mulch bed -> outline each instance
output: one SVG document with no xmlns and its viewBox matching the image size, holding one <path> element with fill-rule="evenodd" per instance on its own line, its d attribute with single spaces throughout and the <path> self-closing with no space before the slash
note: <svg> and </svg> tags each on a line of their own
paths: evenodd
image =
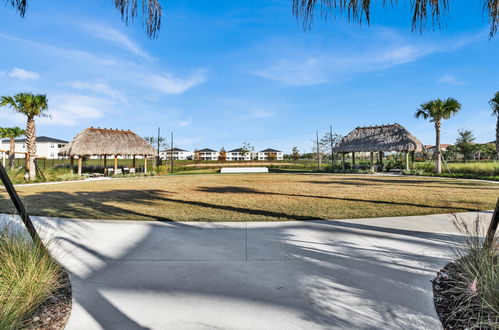
<svg viewBox="0 0 499 330">
<path fill-rule="evenodd" d="M 71 311 L 72 301 L 71 285 L 68 273 L 64 269 L 61 280 L 63 284 L 58 290 L 37 309 L 29 321 L 28 329 L 41 329 L 60 330 L 64 329 Z"/>
<path fill-rule="evenodd" d="M 498 324 L 497 317 L 490 311 L 482 309 L 479 297 L 471 292 L 470 288 L 465 283 L 470 282 L 465 280 L 458 266 L 453 261 L 439 271 L 436 277 L 433 281 L 433 290 L 435 307 L 444 328 L 445 329 L 498 329 L 493 326 L 483 324 Z M 463 303 L 464 297 L 466 297 L 465 303 Z"/>
</svg>

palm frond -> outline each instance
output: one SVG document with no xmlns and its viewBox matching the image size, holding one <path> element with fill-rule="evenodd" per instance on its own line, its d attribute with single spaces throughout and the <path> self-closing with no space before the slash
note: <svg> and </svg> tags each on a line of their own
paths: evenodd
<svg viewBox="0 0 499 330">
<path fill-rule="evenodd" d="M 489 104 L 492 109 L 492 113 L 497 116 L 499 117 L 499 91 L 497 92 L 496 92 L 494 96 L 489 102 Z"/>
<path fill-rule="evenodd" d="M 322 18 L 327 19 L 331 16 L 341 15 L 346 11 L 348 20 L 361 24 L 365 21 L 370 24 L 370 16 L 372 0 L 293 0 L 293 13 L 297 19 L 301 20 L 303 25 L 304 29 L 310 28 L 313 22 L 315 13 L 317 10 Z M 442 18 L 448 10 L 449 6 L 449 0 L 411 0 L 413 14 L 412 17 L 412 30 L 421 32 L 428 26 L 434 29 L 441 26 L 440 22 Z M 492 38 L 498 30 L 499 24 L 499 0 L 483 0 L 483 13 L 488 15 L 490 26 L 490 37 Z M 400 0 L 383 0 L 381 5 L 385 6 L 389 4 L 398 3 Z"/>
<path fill-rule="evenodd" d="M 146 29 L 146 34 L 152 39 L 156 38 L 161 26 L 162 8 L 159 0 L 141 0 L 141 5 L 139 10 L 138 0 L 113 0 L 113 4 L 120 14 L 123 21 L 128 25 L 134 22 L 140 11 L 141 16 Z M 24 17 L 26 12 L 28 0 L 4 0 L 5 4 L 13 7 L 18 12 L 21 17 Z"/>
</svg>

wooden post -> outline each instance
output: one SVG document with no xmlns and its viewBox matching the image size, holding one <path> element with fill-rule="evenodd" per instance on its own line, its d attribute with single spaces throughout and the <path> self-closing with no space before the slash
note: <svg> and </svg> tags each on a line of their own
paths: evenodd
<svg viewBox="0 0 499 330">
<path fill-rule="evenodd" d="M 70 166 L 71 174 L 74 174 L 74 156 L 70 156 Z"/>
<path fill-rule="evenodd" d="M 372 171 L 374 171 L 374 153 L 372 152 L 370 152 L 370 166 Z"/>
<path fill-rule="evenodd" d="M 488 230 L 485 242 L 485 247 L 491 247 L 493 243 L 494 237 L 498 227 L 499 221 L 499 197 L 494 211 Z"/>
<path fill-rule="evenodd" d="M 136 166 L 136 157 L 137 156 L 133 155 L 133 165 L 132 163 L 133 166 L 131 167 L 135 168 Z"/>
<path fill-rule="evenodd" d="M 78 175 L 81 176 L 82 174 L 82 156 L 79 156 L 78 159 Z"/>
<path fill-rule="evenodd" d="M 7 174 L 5 168 L 0 163 L 0 178 L 12 201 L 15 207 L 30 235 L 34 243 L 38 245 L 42 248 L 44 248 L 43 244 L 29 216 L 10 179 Z"/>
<path fill-rule="evenodd" d="M 5 168 L 6 155 L 3 151 L 2 154 L 2 164 Z"/>
<path fill-rule="evenodd" d="M 104 168 L 107 168 L 107 155 L 104 155 Z"/>
<path fill-rule="evenodd" d="M 342 153 L 342 166 L 343 172 L 346 168 L 345 163 L 345 158 L 346 154 L 344 153 Z"/>
<path fill-rule="evenodd" d="M 147 155 L 144 155 L 144 173 L 147 173 Z"/>
<path fill-rule="evenodd" d="M 405 160 L 406 170 L 410 170 L 409 154 L 409 151 L 406 151 L 405 156 Z"/>
<path fill-rule="evenodd" d="M 382 172 L 384 168 L 383 163 L 383 151 L 379 151 L 379 163 L 381 170 Z"/>
<path fill-rule="evenodd" d="M 118 155 L 114 155 L 114 174 L 116 174 L 118 166 Z"/>
<path fill-rule="evenodd" d="M 355 156 L 355 152 L 352 152 L 352 168 L 354 168 L 356 164 Z"/>
</svg>

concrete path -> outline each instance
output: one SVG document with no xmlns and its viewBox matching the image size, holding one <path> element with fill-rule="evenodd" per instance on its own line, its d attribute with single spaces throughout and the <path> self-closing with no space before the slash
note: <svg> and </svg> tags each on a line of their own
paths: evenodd
<svg viewBox="0 0 499 330">
<path fill-rule="evenodd" d="M 331 221 L 236 223 L 175 223 L 52 219 L 41 217 L 34 218 L 45 239 L 49 239 L 54 256 L 70 271 L 73 289 L 73 309 L 66 329 L 334 329 L 338 328 L 417 329 L 437 329 L 441 327 L 434 310 L 431 281 L 436 273 L 452 256 L 450 248 L 459 237 L 452 224 L 450 215 Z M 476 212 L 459 215 L 471 222 L 476 217 Z M 491 213 L 482 213 L 481 218 L 488 221 Z"/>
</svg>

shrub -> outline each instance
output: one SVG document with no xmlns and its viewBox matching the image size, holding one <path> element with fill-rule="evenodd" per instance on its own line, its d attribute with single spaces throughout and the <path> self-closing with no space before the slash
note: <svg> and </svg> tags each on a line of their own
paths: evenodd
<svg viewBox="0 0 499 330">
<path fill-rule="evenodd" d="M 62 273 L 61 265 L 57 264 L 44 248 L 32 242 L 30 238 L 22 233 L 7 226 L 0 229 L 0 329 L 18 329 L 23 328 L 27 325 L 26 321 L 39 305 L 47 299 L 61 285 L 60 280 Z"/>
<path fill-rule="evenodd" d="M 479 216 L 472 227 L 456 217 L 454 223 L 463 236 L 454 251 L 457 260 L 443 268 L 436 280 L 437 289 L 441 291 L 441 297 L 436 298 L 436 304 L 445 328 L 494 329 L 499 327 L 499 243 L 497 237 L 492 245 L 484 246 L 485 231 L 480 225 Z"/>
</svg>

